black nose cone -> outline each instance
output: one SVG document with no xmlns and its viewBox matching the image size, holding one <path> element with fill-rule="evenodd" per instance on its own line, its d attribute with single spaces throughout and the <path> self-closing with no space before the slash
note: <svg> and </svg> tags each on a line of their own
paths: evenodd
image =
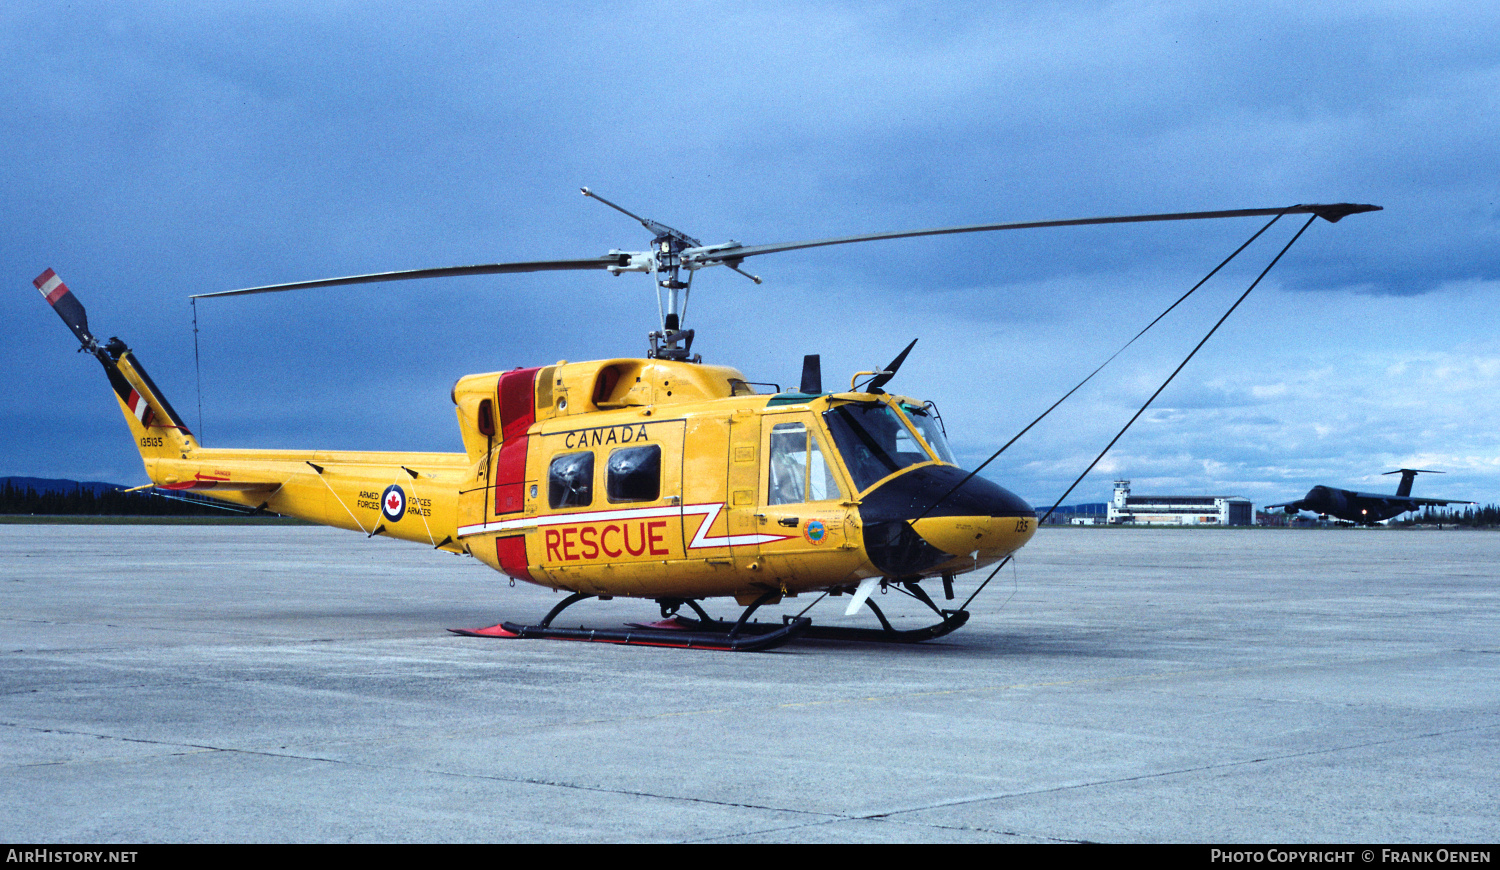
<svg viewBox="0 0 1500 870">
<path fill-rule="evenodd" d="M 911 520 L 921 516 L 1035 517 L 1035 512 L 1024 500 L 997 484 L 977 475 L 963 482 L 970 472 L 948 465 L 928 465 L 914 468 L 880 485 L 863 497 L 860 508 L 861 519 L 867 524 L 896 520 Z M 953 491 L 962 482 L 962 487 Z"/>
<path fill-rule="evenodd" d="M 866 552 L 874 565 L 888 576 L 899 577 L 918 575 L 959 555 L 941 550 L 923 539 L 909 523 L 919 517 L 1036 517 L 1033 509 L 1019 497 L 989 480 L 976 476 L 964 482 L 969 473 L 953 466 L 930 465 L 918 467 L 887 481 L 865 495 L 859 508 Z"/>
</svg>

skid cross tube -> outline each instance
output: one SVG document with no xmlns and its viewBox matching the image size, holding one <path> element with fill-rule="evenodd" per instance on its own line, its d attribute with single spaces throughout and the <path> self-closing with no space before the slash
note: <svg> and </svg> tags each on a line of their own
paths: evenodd
<svg viewBox="0 0 1500 870">
<path fill-rule="evenodd" d="M 966 624 L 970 615 L 966 610 L 942 610 L 915 581 L 900 581 L 898 588 L 925 604 L 941 618 L 939 622 L 916 629 L 897 629 L 873 600 L 867 599 L 865 603 L 875 615 L 881 628 L 863 628 L 813 624 L 809 618 L 801 616 L 783 616 L 783 623 L 807 622 L 806 627 L 796 633 L 798 638 L 871 642 L 898 643 L 917 643 L 946 635 Z M 739 632 L 762 630 L 761 624 L 746 624 L 745 619 L 764 602 L 756 601 L 734 625 L 726 621 L 709 619 L 691 620 L 677 616 L 678 624 L 691 631 L 713 631 L 727 637 Z"/>
</svg>

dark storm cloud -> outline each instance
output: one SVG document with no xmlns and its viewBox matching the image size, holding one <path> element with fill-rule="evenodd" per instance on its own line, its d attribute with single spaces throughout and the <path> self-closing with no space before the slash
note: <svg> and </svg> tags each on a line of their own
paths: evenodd
<svg viewBox="0 0 1500 870">
<path fill-rule="evenodd" d="M 5 233 L 0 253 L 15 292 L 3 296 L 7 473 L 136 481 L 141 474 L 92 362 L 67 353 L 69 339 L 26 284 L 50 265 L 79 293 L 100 333 L 126 336 L 190 420 L 198 414 L 188 293 L 363 271 L 599 254 L 648 242 L 642 228 L 577 194 L 581 184 L 707 241 L 761 242 L 983 221 L 1351 200 L 1383 204 L 1387 211 L 1314 227 L 1112 458 L 1100 475 L 1140 472 L 1216 491 L 1219 474 L 1261 501 L 1281 498 L 1283 478 L 1303 473 L 1344 478 L 1423 455 L 1456 471 L 1445 483 L 1497 489 L 1496 438 L 1467 423 L 1494 389 L 1497 183 L 1500 76 L 1494 12 L 1465 5 L 1193 4 L 756 5 L 615 4 L 578 10 L 549 4 L 319 5 L 31 4 L 1 11 Z M 759 288 L 724 270 L 701 273 L 690 313 L 704 352 L 761 380 L 794 381 L 801 353 L 824 352 L 828 374 L 880 364 L 916 334 L 925 339 L 903 373 L 906 390 L 938 398 L 969 453 L 1005 439 L 1260 225 L 1234 224 L 1088 229 L 908 241 L 776 255 L 746 264 L 768 281 Z M 204 423 L 210 444 L 455 450 L 448 385 L 467 371 L 639 353 L 656 316 L 645 278 L 580 274 L 352 288 L 199 305 Z M 1283 226 L 1147 356 L 1123 363 L 1007 473 L 1032 498 L 1057 491 L 1139 403 L 1295 229 Z"/>
</svg>

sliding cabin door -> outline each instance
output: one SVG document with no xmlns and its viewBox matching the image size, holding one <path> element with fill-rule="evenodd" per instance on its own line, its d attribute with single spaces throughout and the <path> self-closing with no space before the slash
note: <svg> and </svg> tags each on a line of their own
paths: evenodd
<svg viewBox="0 0 1500 870">
<path fill-rule="evenodd" d="M 533 436 L 534 448 L 540 451 L 542 465 L 533 520 L 526 545 L 529 558 L 546 578 L 560 587 L 602 595 L 652 594 L 686 559 L 682 499 L 684 421 L 679 419 L 574 430 Z"/>
</svg>

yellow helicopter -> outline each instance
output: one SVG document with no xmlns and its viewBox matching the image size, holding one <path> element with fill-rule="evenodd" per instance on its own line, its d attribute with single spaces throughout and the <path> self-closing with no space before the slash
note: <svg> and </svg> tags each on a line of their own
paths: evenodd
<svg viewBox="0 0 1500 870">
<path fill-rule="evenodd" d="M 680 320 L 695 271 L 723 265 L 761 283 L 741 268 L 744 258 L 788 250 L 887 239 L 1012 229 L 1303 213 L 1333 221 L 1377 206 L 1342 204 L 974 225 L 752 246 L 732 242 L 710 245 L 632 213 L 584 188 L 583 193 L 639 221 L 654 237 L 650 249 L 587 259 L 506 263 L 361 275 L 195 295 L 202 298 L 419 278 L 561 270 L 652 273 L 662 316 L 645 358 L 569 363 L 468 375 L 452 388 L 464 453 L 416 453 L 204 448 L 121 340 L 96 341 L 81 303 L 50 268 L 33 283 L 106 372 L 154 486 L 471 556 L 514 579 L 572 593 L 535 625 L 505 623 L 458 634 L 738 650 L 769 649 L 797 636 L 911 642 L 945 635 L 966 623 L 968 610 L 941 608 L 920 584 L 938 578 L 949 601 L 955 576 L 999 563 L 1031 539 L 1039 521 L 1030 505 L 1003 487 L 958 468 L 935 405 L 885 391 L 912 345 L 881 370 L 856 373 L 846 391 L 824 392 L 818 356 L 807 356 L 797 391 L 753 383 L 734 368 L 703 364 Z M 846 615 L 868 605 L 882 627 L 816 626 L 803 614 L 767 624 L 749 620 L 758 608 L 803 593 L 850 594 Z M 651 598 L 661 606 L 661 622 L 605 629 L 564 629 L 551 624 L 563 609 L 586 598 Z M 896 630 L 870 596 L 887 586 L 908 593 L 933 611 L 938 621 L 924 628 Z M 745 611 L 733 622 L 712 619 L 698 601 L 731 596 Z"/>
</svg>

